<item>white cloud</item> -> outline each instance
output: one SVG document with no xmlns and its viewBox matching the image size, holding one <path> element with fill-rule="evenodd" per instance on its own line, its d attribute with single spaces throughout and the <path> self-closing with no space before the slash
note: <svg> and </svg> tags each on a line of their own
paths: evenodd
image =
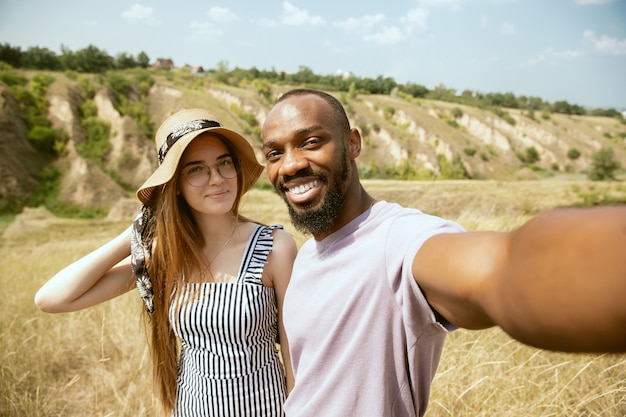
<svg viewBox="0 0 626 417">
<path fill-rule="evenodd" d="M 259 26 L 266 27 L 274 27 L 279 25 L 279 22 L 275 20 L 268 18 L 262 17 L 256 21 Z"/>
<path fill-rule="evenodd" d="M 316 25 L 325 25 L 326 21 L 320 16 L 316 16 L 312 15 L 306 10 L 298 8 L 286 0 L 283 4 L 282 14 L 279 19 L 263 18 L 259 19 L 257 22 L 260 26 L 271 27 L 275 27 L 280 25 L 291 26 Z"/>
<path fill-rule="evenodd" d="M 431 8 L 434 7 L 440 7 L 447 8 L 452 10 L 456 10 L 460 9 L 462 4 L 465 0 L 416 0 L 419 5 Z"/>
<path fill-rule="evenodd" d="M 200 43 L 207 43 L 213 41 L 214 39 L 223 35 L 223 31 L 217 29 L 214 25 L 209 22 L 194 22 L 196 21 L 190 23 L 189 27 L 191 31 L 191 37 L 193 41 Z"/>
<path fill-rule="evenodd" d="M 528 61 L 527 64 L 529 66 L 533 66 L 543 64 L 554 66 L 554 65 L 558 65 L 561 61 L 566 60 L 574 59 L 583 55 L 582 51 L 571 50 L 555 51 L 551 48 L 546 48 L 543 52 Z"/>
<path fill-rule="evenodd" d="M 285 1 L 287 2 L 283 2 L 283 15 L 281 19 L 281 22 L 286 25 L 321 25 L 325 24 L 325 20 L 319 16 L 313 16 L 306 10 L 298 8 L 289 2 Z"/>
<path fill-rule="evenodd" d="M 372 34 L 368 34 L 364 36 L 364 40 L 370 42 L 376 43 L 382 45 L 387 45 L 399 43 L 403 38 L 402 32 L 399 28 L 395 27 L 385 27 L 380 31 Z"/>
<path fill-rule="evenodd" d="M 614 2 L 614 0 L 574 0 L 574 3 L 580 5 L 598 5 L 609 4 Z"/>
<path fill-rule="evenodd" d="M 206 14 L 212 21 L 219 22 L 229 22 L 238 20 L 238 16 L 227 8 L 217 6 L 213 6 L 208 10 Z"/>
<path fill-rule="evenodd" d="M 516 31 L 515 26 L 514 24 L 507 23 L 503 23 L 500 28 L 501 34 L 508 36 L 515 35 Z"/>
<path fill-rule="evenodd" d="M 601 53 L 612 55 L 626 55 L 626 39 L 620 40 L 615 38 L 611 38 L 604 35 L 598 38 L 594 32 L 590 30 L 583 31 L 583 39 L 591 42 L 595 50 Z"/>
<path fill-rule="evenodd" d="M 430 14 L 429 10 L 418 7 L 409 11 L 405 16 L 400 18 L 400 21 L 407 24 L 411 26 L 417 26 L 422 29 L 425 29 L 426 27 L 427 20 Z"/>
<path fill-rule="evenodd" d="M 122 13 L 122 18 L 130 22 L 137 22 L 155 26 L 162 24 L 154 15 L 154 9 L 149 6 L 143 6 L 137 3 Z"/>
<path fill-rule="evenodd" d="M 341 21 L 333 23 L 333 25 L 348 32 L 359 34 L 365 42 L 369 42 L 383 45 L 387 45 L 399 43 L 404 37 L 402 29 L 396 26 L 382 26 L 387 20 L 386 16 L 381 13 L 373 15 L 366 15 L 359 17 L 354 17 Z"/>
<path fill-rule="evenodd" d="M 347 31 L 361 31 L 369 29 L 385 21 L 386 19 L 385 14 L 379 13 L 375 15 L 365 15 L 361 17 L 356 18 L 352 17 L 343 21 L 335 22 L 334 25 L 338 27 Z"/>
</svg>

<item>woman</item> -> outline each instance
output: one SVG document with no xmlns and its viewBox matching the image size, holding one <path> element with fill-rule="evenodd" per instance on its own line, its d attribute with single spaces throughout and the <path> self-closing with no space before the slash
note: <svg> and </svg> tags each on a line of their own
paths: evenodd
<svg viewBox="0 0 626 417">
<path fill-rule="evenodd" d="M 221 126 L 212 113 L 200 108 L 180 111 L 166 119 L 155 134 L 159 166 L 136 193 L 143 204 L 142 211 L 132 226 L 111 241 L 70 265 L 51 278 L 36 294 L 35 303 L 41 310 L 54 313 L 76 311 L 110 299 L 128 291 L 136 285 L 144 302 L 151 329 L 151 347 L 156 390 L 166 413 L 176 416 L 281 416 L 283 401 L 293 382 L 286 338 L 282 324 L 282 304 L 297 249 L 294 239 L 278 225 L 263 226 L 238 215 L 240 198 L 255 183 L 262 171 L 251 146 L 242 136 Z M 280 341 L 284 367 L 279 362 L 276 341 Z"/>
</svg>

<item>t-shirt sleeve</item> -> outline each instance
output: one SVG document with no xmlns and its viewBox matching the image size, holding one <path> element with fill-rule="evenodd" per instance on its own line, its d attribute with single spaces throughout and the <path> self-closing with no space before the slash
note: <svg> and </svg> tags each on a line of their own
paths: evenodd
<svg viewBox="0 0 626 417">
<path fill-rule="evenodd" d="M 401 263 L 401 272 L 400 281 L 397 285 L 398 294 L 408 319 L 417 321 L 413 327 L 419 330 L 431 322 L 438 323 L 449 331 L 457 329 L 440 314 L 430 306 L 412 273 L 412 267 L 415 256 L 426 240 L 433 236 L 443 233 L 460 233 L 466 231 L 458 223 L 418 212 L 397 218 L 390 230 L 389 245 L 387 249 L 396 262 Z M 425 310 L 430 314 L 424 314 Z"/>
</svg>

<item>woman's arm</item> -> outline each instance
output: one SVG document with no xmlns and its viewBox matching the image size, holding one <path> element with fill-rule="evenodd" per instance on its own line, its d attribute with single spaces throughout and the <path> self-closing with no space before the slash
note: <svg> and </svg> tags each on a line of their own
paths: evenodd
<svg viewBox="0 0 626 417">
<path fill-rule="evenodd" d="M 273 231 L 274 244 L 272 252 L 268 256 L 268 267 L 276 295 L 278 306 L 278 326 L 281 349 L 281 353 L 285 370 L 287 382 L 287 394 L 291 391 L 295 382 L 290 357 L 289 346 L 283 323 L 283 304 L 284 298 L 291 275 L 294 260 L 297 253 L 297 247 L 295 241 L 291 235 L 286 231 L 277 229 Z"/>
<path fill-rule="evenodd" d="M 112 240 L 66 267 L 56 274 L 37 291 L 34 301 L 38 308 L 45 312 L 56 313 L 75 311 L 95 305 L 120 295 L 132 289 L 134 284 L 130 262 L 130 227 Z"/>
</svg>

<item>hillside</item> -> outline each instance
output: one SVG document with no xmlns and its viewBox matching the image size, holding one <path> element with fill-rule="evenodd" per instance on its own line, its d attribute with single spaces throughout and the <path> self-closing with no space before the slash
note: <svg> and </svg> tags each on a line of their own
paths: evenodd
<svg viewBox="0 0 626 417">
<path fill-rule="evenodd" d="M 363 177 L 421 179 L 462 178 L 504 180 L 541 179 L 555 175 L 580 174 L 589 167 L 593 153 L 604 147 L 613 147 L 617 161 L 626 167 L 626 126 L 615 118 L 553 114 L 543 117 L 514 110 L 492 111 L 451 103 L 394 96 L 347 94 L 336 94 L 345 105 L 352 125 L 360 129 L 365 143 L 359 161 Z M 139 186 L 156 166 L 154 144 L 140 124 L 128 115 L 121 115 L 114 95 L 96 77 L 71 79 L 62 73 L 52 73 L 54 80 L 46 90 L 47 116 L 53 127 L 62 129 L 70 137 L 62 153 L 53 157 L 39 153 L 27 139 L 28 131 L 20 105 L 6 85 L 0 82 L 0 200 L 25 199 L 42 183 L 42 170 L 51 164 L 60 174 L 58 200 L 78 206 L 108 209 Z M 185 107 L 205 107 L 217 114 L 226 126 L 243 133 L 257 150 L 257 158 L 262 162 L 259 131 L 273 100 L 290 86 L 274 85 L 262 94 L 253 81 L 236 87 L 218 83 L 209 77 L 177 76 L 156 72 L 150 76 L 152 83 L 143 96 L 133 93 L 128 96 L 141 106 L 153 131 L 168 114 Z M 92 161 L 78 153 L 76 147 L 87 140 L 81 121 L 81 106 L 88 100 L 95 104 L 97 118 L 110 124 L 109 147 L 102 161 Z M 577 150 L 580 156 L 572 160 L 570 150 Z M 88 82 L 93 91 L 90 95 L 84 90 Z M 528 154 L 534 157 L 532 161 L 527 160 Z"/>
</svg>

